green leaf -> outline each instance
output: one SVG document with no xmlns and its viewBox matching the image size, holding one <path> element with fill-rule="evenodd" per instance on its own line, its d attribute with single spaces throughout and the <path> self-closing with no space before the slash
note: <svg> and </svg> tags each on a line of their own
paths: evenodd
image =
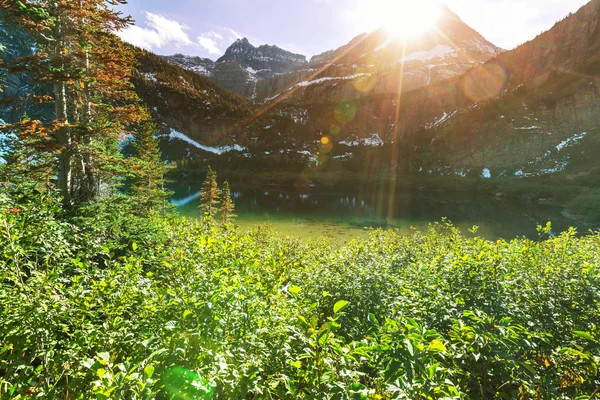
<svg viewBox="0 0 600 400">
<path fill-rule="evenodd" d="M 413 356 L 414 358 L 414 347 L 412 343 L 409 339 L 405 339 L 404 342 L 404 343 L 406 346 L 407 350 L 412 358 Z"/>
<path fill-rule="evenodd" d="M 292 295 L 296 296 L 300 293 L 301 289 L 300 287 L 296 286 L 290 286 L 289 285 L 288 290 Z"/>
<path fill-rule="evenodd" d="M 430 342 L 428 349 L 431 351 L 436 352 L 442 352 L 446 350 L 446 348 L 445 346 L 440 340 L 436 339 Z"/>
<path fill-rule="evenodd" d="M 107 371 L 105 369 L 101 368 L 99 369 L 98 369 L 96 373 L 97 373 L 97 376 L 101 379 L 105 376 Z"/>
<path fill-rule="evenodd" d="M 339 312 L 349 304 L 349 302 L 344 300 L 340 300 L 334 305 L 333 310 L 336 314 Z"/>
<path fill-rule="evenodd" d="M 188 315 L 192 314 L 192 312 L 188 310 L 185 310 L 182 315 L 182 318 L 185 319 Z"/>
<path fill-rule="evenodd" d="M 152 376 L 155 370 L 155 367 L 151 365 L 149 365 L 144 368 L 144 374 L 147 379 L 150 379 Z"/>
<path fill-rule="evenodd" d="M 298 369 L 300 369 L 302 366 L 302 364 L 300 360 L 296 360 L 298 361 L 290 361 L 290 366 L 294 367 Z"/>
<path fill-rule="evenodd" d="M 582 338 L 593 341 L 594 339 L 592 335 L 588 332 L 580 331 L 573 331 L 573 336 Z"/>
<path fill-rule="evenodd" d="M 137 242 L 136 244 L 135 241 L 132 245 L 132 250 L 135 252 L 138 248 Z"/>
<path fill-rule="evenodd" d="M 379 326 L 379 322 L 376 317 L 373 313 L 369 313 L 368 318 L 371 323 L 376 326 Z"/>
</svg>

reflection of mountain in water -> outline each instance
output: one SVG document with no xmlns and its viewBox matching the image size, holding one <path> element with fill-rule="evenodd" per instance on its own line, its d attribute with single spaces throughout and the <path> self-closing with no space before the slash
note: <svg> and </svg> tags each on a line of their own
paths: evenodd
<svg viewBox="0 0 600 400">
<path fill-rule="evenodd" d="M 301 193 L 290 190 L 267 188 L 234 188 L 233 194 L 236 204 L 236 212 L 240 217 L 240 221 L 253 221 L 257 224 L 264 222 L 285 221 L 299 225 L 299 221 L 313 225 L 342 226 L 354 229 L 374 228 L 395 229 L 407 229 L 413 226 L 420 228 L 426 227 L 428 223 L 437 222 L 446 217 L 465 232 L 473 226 L 481 226 L 480 234 L 494 239 L 501 238 L 511 239 L 518 236 L 537 237 L 536 226 L 551 221 L 555 231 L 563 231 L 573 224 L 561 215 L 561 209 L 553 206 L 497 200 L 489 196 L 458 193 L 454 194 L 424 193 L 397 193 L 392 201 L 389 194 L 371 194 L 367 195 L 332 193 Z M 190 216 L 197 215 L 200 183 L 175 185 L 169 189 L 175 192 L 171 203 L 179 206 L 179 213 Z"/>
</svg>

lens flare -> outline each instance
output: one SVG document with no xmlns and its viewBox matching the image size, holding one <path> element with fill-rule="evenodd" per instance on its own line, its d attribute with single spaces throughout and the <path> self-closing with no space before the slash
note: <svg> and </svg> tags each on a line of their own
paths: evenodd
<svg viewBox="0 0 600 400">
<path fill-rule="evenodd" d="M 319 152 L 322 154 L 326 154 L 330 152 L 333 148 L 333 144 L 332 140 L 328 137 L 324 135 L 321 139 L 321 144 L 319 147 Z"/>
<path fill-rule="evenodd" d="M 499 64 L 491 63 L 473 69 L 468 72 L 463 79 L 463 93 L 473 101 L 481 101 L 490 99 L 498 96 L 504 88 L 508 80 L 508 75 L 505 69 Z"/>
<path fill-rule="evenodd" d="M 176 399 L 187 399 L 210 400 L 214 399 L 214 388 L 206 381 L 201 378 L 195 372 L 179 367 L 168 369 L 162 376 L 162 381 L 171 398 Z"/>
<path fill-rule="evenodd" d="M 357 112 L 357 108 L 354 103 L 349 101 L 350 102 L 344 102 L 340 103 L 335 107 L 334 114 L 336 121 L 342 124 L 344 124 L 354 121 Z"/>
<path fill-rule="evenodd" d="M 377 83 L 377 75 L 371 72 L 370 75 L 365 75 L 355 78 L 352 82 L 355 89 L 361 92 L 370 92 L 374 88 Z M 357 73 L 361 73 L 360 69 Z"/>
</svg>

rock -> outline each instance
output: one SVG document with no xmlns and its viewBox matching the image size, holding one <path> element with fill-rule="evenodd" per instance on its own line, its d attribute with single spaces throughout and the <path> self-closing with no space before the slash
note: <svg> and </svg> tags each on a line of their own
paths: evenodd
<svg viewBox="0 0 600 400">
<path fill-rule="evenodd" d="M 249 69 L 255 73 L 261 71 L 269 71 L 274 74 L 281 73 L 285 73 L 305 66 L 307 61 L 305 56 L 293 53 L 282 49 L 276 46 L 264 45 L 255 48 L 246 38 L 236 40 L 229 48 L 221 58 L 217 60 L 217 64 L 227 61 L 234 61 L 241 65 L 244 69 Z"/>
</svg>

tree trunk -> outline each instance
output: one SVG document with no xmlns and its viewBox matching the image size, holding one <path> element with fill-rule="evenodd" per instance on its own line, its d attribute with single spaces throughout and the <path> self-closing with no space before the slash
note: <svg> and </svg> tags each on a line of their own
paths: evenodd
<svg viewBox="0 0 600 400">
<path fill-rule="evenodd" d="M 91 148 L 92 142 L 91 132 L 89 131 L 84 133 L 82 140 L 83 150 L 82 170 L 83 168 L 82 197 L 85 200 L 92 200 L 99 196 L 100 186 L 100 181 L 95 170 L 93 162 L 94 162 Z M 83 113 L 83 125 L 89 128 L 92 119 L 91 100 L 91 94 L 89 82 L 84 82 L 84 91 L 85 101 Z M 86 50 L 85 55 L 85 68 L 89 78 L 89 54 Z"/>
<path fill-rule="evenodd" d="M 57 132 L 57 141 L 60 147 L 58 171 L 58 186 L 63 197 L 63 204 L 69 207 L 72 203 L 72 176 L 73 174 L 71 162 L 72 156 L 72 141 L 68 126 L 67 95 L 65 83 L 61 81 L 54 84 L 56 120 L 63 120 L 65 125 Z M 63 37 L 62 17 L 57 18 L 55 37 L 56 39 L 56 49 L 55 47 L 56 56 L 60 56 L 64 48 Z"/>
<path fill-rule="evenodd" d="M 57 140 L 60 147 L 58 173 L 58 185 L 62 195 L 64 205 L 69 206 L 72 202 L 72 178 L 71 155 L 71 139 L 68 128 L 65 125 L 57 134 Z M 67 115 L 65 85 L 62 83 L 56 83 L 54 88 L 56 99 L 56 113 L 57 119 L 61 119 L 65 120 L 65 123 L 68 123 Z"/>
</svg>

